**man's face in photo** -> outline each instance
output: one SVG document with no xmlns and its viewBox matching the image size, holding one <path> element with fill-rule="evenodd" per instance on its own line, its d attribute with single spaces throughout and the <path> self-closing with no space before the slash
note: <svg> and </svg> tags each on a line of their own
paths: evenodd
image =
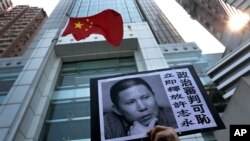
<svg viewBox="0 0 250 141">
<path fill-rule="evenodd" d="M 158 106 L 155 99 L 154 95 L 146 86 L 139 84 L 141 85 L 136 85 L 121 91 L 119 94 L 119 98 L 117 110 L 130 122 L 132 123 L 135 121 L 137 121 L 145 126 L 148 126 L 149 122 L 158 116 L 159 112 Z"/>
</svg>

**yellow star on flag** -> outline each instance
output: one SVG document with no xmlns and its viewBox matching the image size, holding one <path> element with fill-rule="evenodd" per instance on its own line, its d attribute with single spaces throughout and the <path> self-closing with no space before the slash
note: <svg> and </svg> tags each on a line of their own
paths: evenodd
<svg viewBox="0 0 250 141">
<path fill-rule="evenodd" d="M 82 25 L 80 21 L 76 22 L 78 23 L 73 23 L 75 24 L 75 28 L 77 28 L 81 29 L 83 25 L 83 23 Z"/>
</svg>

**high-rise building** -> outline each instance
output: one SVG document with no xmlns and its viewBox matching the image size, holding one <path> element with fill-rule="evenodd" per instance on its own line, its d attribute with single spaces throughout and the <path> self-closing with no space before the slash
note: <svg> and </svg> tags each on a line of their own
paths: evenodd
<svg viewBox="0 0 250 141">
<path fill-rule="evenodd" d="M 143 11 L 142 14 L 150 26 L 151 29 L 156 38 L 156 39 L 159 44 L 174 43 L 184 43 L 184 41 L 182 38 L 173 27 L 171 23 L 166 17 L 153 0 L 147 0 L 141 1 L 143 0 L 139 0 L 135 2 L 137 2 L 140 9 Z"/>
<path fill-rule="evenodd" d="M 227 14 L 218 0 L 176 0 L 187 12 L 193 19 L 195 19 L 204 27 L 215 37 L 219 40 L 221 39 L 223 31 L 225 30 L 228 18 Z"/>
<path fill-rule="evenodd" d="M 26 6 L 28 5 L 13 6 L 11 0 L 1 0 L 0 3 L 0 58 L 1 56 L 0 65 L 0 103 L 3 103 L 3 101 L 6 97 L 9 91 L 17 78 L 23 67 L 27 61 L 27 57 L 31 52 L 32 48 L 28 49 L 29 44 L 39 30 L 41 26 L 47 17 L 45 12 L 40 8 Z"/>
<path fill-rule="evenodd" d="M 221 141 L 225 141 L 229 140 L 230 134 L 229 129 L 229 125 L 236 124 L 245 124 L 249 123 L 249 110 L 244 107 L 249 107 L 249 103 L 243 101 L 247 98 L 246 94 L 249 89 L 249 78 L 250 66 L 249 62 L 250 56 L 250 42 L 245 42 L 247 43 L 243 44 L 238 48 L 232 52 L 228 54 L 218 62 L 210 69 L 207 72 L 208 75 L 212 80 L 215 86 L 220 91 L 219 95 L 221 95 L 225 100 L 223 104 L 223 100 L 218 108 L 221 113 L 222 119 L 226 126 L 226 129 L 214 132 L 216 139 Z M 227 106 L 225 110 L 222 106 L 226 104 Z"/>
<path fill-rule="evenodd" d="M 11 71 L 7 73 L 8 67 L 14 67 L 23 66 L 12 87 L 5 91 L 5 95 L 1 100 L 0 111 L 0 140 L 10 141 L 31 140 L 46 140 L 50 141 L 69 140 L 90 140 L 90 86 L 89 82 L 90 78 L 119 74 L 167 68 L 174 65 L 197 64 L 197 71 L 204 67 L 205 61 L 199 58 L 201 55 L 201 51 L 196 45 L 191 43 L 186 45 L 181 37 L 178 33 L 152 0 L 107 0 L 103 1 L 97 0 L 60 0 L 56 7 L 30 44 L 27 51 L 18 60 L 10 59 L 5 59 L 0 61 L 0 67 L 6 68 L 6 72 L 4 76 L 12 76 Z M 124 34 L 122 42 L 118 48 L 114 48 L 106 42 L 103 36 L 94 34 L 82 40 L 77 41 L 70 35 L 62 37 L 62 33 L 66 26 L 69 16 L 74 17 L 79 17 L 90 16 L 106 9 L 113 9 L 119 12 L 122 16 L 124 23 Z M 175 53 L 174 57 L 180 55 L 188 60 L 184 63 L 172 60 L 168 57 L 166 48 Z M 201 134 L 180 137 L 184 140 L 197 139 L 204 140 Z M 175 43 L 172 46 L 168 43 Z M 195 55 L 194 58 L 191 54 Z"/>
<path fill-rule="evenodd" d="M 208 76 L 212 79 L 213 83 L 211 86 L 215 90 L 219 90 L 218 92 L 212 99 L 218 100 L 217 110 L 221 113 L 222 119 L 226 126 L 226 129 L 220 130 L 214 132 L 215 138 L 214 140 L 225 141 L 229 140 L 230 134 L 229 130 L 231 124 L 245 124 L 249 123 L 249 110 L 245 107 L 249 107 L 248 103 L 243 101 L 249 97 L 245 95 L 249 88 L 249 74 L 250 70 L 249 59 L 250 59 L 249 52 L 250 43 L 249 42 L 249 23 L 246 28 L 242 30 L 237 32 L 233 31 L 227 27 L 227 23 L 229 19 L 229 16 L 239 12 L 238 10 L 234 8 L 229 5 L 222 2 L 222 0 L 211 1 L 201 0 L 177 0 L 187 11 L 192 17 L 196 19 L 205 27 L 216 37 L 216 36 L 211 30 L 217 27 L 222 29 L 221 35 L 218 39 L 225 45 L 226 49 L 222 59 L 218 62 L 211 68 L 207 72 Z M 207 21 L 214 23 L 210 28 L 203 22 Z M 217 20 L 224 21 L 225 26 L 217 24 Z M 220 14 L 215 8 L 224 9 Z M 220 7 L 214 6 L 215 3 L 219 4 L 218 2 L 222 3 Z M 218 19 L 213 19 L 209 18 L 211 14 L 215 17 Z M 219 19 L 222 13 L 226 18 Z M 233 1 L 236 3 L 244 1 Z M 208 9 L 209 13 L 206 12 Z"/>
<path fill-rule="evenodd" d="M 249 24 L 244 28 L 238 31 L 233 30 L 229 25 L 230 17 L 239 13 L 240 11 L 229 5 L 224 3 L 224 1 L 220 0 L 176 0 L 190 15 L 193 19 L 195 19 L 205 28 L 225 46 L 225 51 L 223 56 L 231 52 L 245 42 L 250 38 L 249 28 L 250 26 Z"/>
<path fill-rule="evenodd" d="M 40 8 L 34 7 L 30 7 L 26 5 L 22 5 L 13 7 L 10 5 L 5 11 L 0 14 L 0 57 L 10 57 L 21 56 L 25 51 L 28 46 L 29 43 L 40 28 L 40 27 L 47 17 L 45 12 Z M 8 1 L 2 1 L 1 4 L 4 9 L 4 5 L 8 5 Z"/>
<path fill-rule="evenodd" d="M 226 56 L 211 68 L 207 73 L 209 75 L 216 86 L 221 92 L 223 98 L 228 101 L 227 107 L 221 114 L 222 119 L 226 127 L 226 129 L 215 131 L 214 134 L 217 140 L 226 141 L 230 139 L 230 125 L 234 124 L 237 125 L 243 125 L 249 123 L 249 109 L 246 107 L 249 107 L 249 102 L 247 101 L 249 98 L 248 92 L 250 87 L 250 62 L 249 64 L 250 56 L 250 43 L 249 41 L 243 44 L 238 48 Z"/>
</svg>

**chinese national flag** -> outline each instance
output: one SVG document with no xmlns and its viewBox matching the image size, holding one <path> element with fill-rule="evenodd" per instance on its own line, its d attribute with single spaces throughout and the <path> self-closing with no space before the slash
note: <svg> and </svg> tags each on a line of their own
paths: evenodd
<svg viewBox="0 0 250 141">
<path fill-rule="evenodd" d="M 65 30 L 61 36 L 65 36 L 69 34 L 72 34 L 77 41 L 83 39 L 87 37 L 91 34 L 99 34 L 103 35 L 110 44 L 114 46 L 119 46 L 123 37 L 123 23 L 122 18 L 120 14 L 113 10 L 107 9 L 109 10 L 105 10 L 102 12 L 92 16 L 79 18 L 70 18 L 67 26 Z"/>
</svg>

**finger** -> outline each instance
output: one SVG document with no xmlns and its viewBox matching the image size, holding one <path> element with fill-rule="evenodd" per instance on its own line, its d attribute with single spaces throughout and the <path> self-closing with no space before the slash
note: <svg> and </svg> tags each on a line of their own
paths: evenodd
<svg viewBox="0 0 250 141">
<path fill-rule="evenodd" d="M 155 135 L 154 140 L 151 141 L 167 140 L 166 141 L 170 139 L 168 133 L 169 132 L 159 131 L 161 132 L 157 132 Z"/>
<path fill-rule="evenodd" d="M 153 128 L 158 120 L 158 118 L 153 118 L 155 119 L 151 120 L 150 124 L 147 126 Z"/>
<path fill-rule="evenodd" d="M 160 131 L 156 133 L 153 141 L 165 140 L 178 141 L 179 141 L 179 139 L 177 135 L 175 130 L 173 129 L 175 128 L 167 127 L 166 126 L 165 130 Z"/>
<path fill-rule="evenodd" d="M 154 135 L 158 132 L 164 130 L 166 130 L 166 127 L 158 125 L 153 129 L 151 131 L 151 135 Z"/>
<path fill-rule="evenodd" d="M 165 130 L 173 127 L 169 127 L 158 125 L 154 127 L 156 128 L 154 129 L 160 130 L 158 131 L 162 130 Z"/>
<path fill-rule="evenodd" d="M 158 125 L 153 129 L 152 129 L 150 134 L 151 138 L 151 141 L 153 141 L 156 135 L 156 133 L 164 130 L 166 130 L 170 127 L 167 127 Z"/>
</svg>

